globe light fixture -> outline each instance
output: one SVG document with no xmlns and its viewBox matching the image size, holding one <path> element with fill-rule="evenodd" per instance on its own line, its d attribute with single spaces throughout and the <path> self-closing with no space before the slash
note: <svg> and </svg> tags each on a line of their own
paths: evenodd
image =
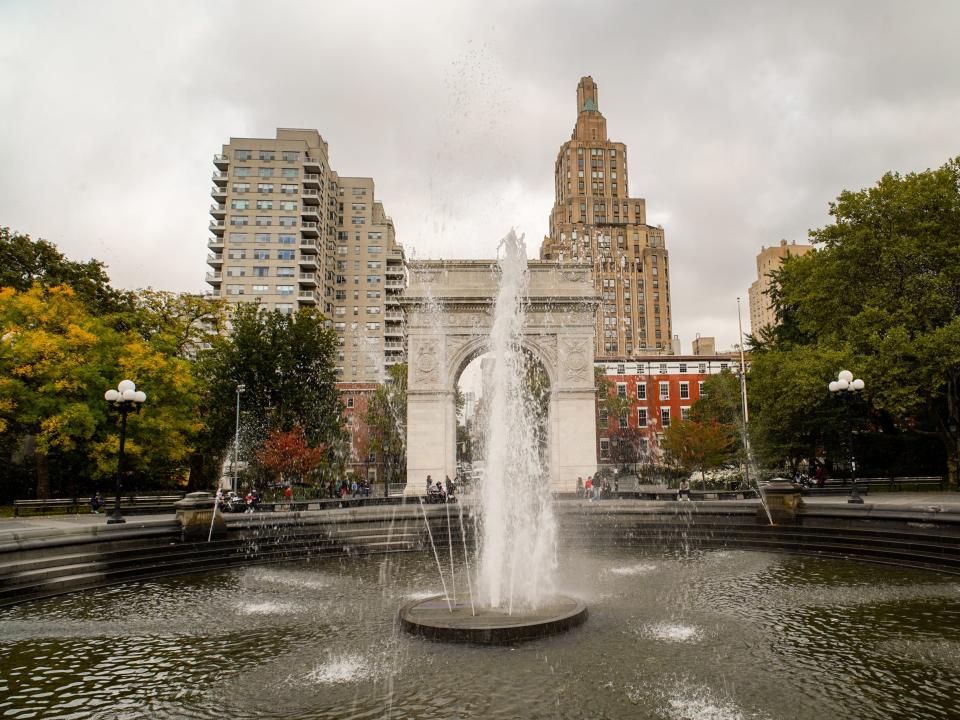
<svg viewBox="0 0 960 720">
<path fill-rule="evenodd" d="M 848 441 L 848 456 L 851 472 L 852 490 L 849 502 L 863 503 L 859 495 L 856 483 L 856 462 L 853 441 L 853 435 L 851 419 L 851 404 L 855 395 L 864 390 L 865 384 L 861 378 L 855 378 L 849 370 L 841 370 L 838 374 L 837 379 L 828 384 L 829 391 L 835 396 L 844 400 Z"/>
<path fill-rule="evenodd" d="M 112 525 L 126 522 L 121 513 L 122 480 L 124 467 L 124 457 L 127 416 L 130 412 L 139 412 L 140 406 L 147 400 L 145 392 L 136 390 L 135 382 L 128 380 L 122 380 L 116 389 L 108 389 L 104 394 L 104 399 L 118 410 L 121 416 L 121 423 L 116 482 L 116 494 L 114 510 L 112 515 L 108 516 L 107 523 Z"/>
</svg>

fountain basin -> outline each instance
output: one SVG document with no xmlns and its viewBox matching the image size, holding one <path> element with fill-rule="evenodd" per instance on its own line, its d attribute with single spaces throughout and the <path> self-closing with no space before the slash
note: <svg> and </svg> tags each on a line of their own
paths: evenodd
<svg viewBox="0 0 960 720">
<path fill-rule="evenodd" d="M 400 607 L 399 616 L 402 628 L 407 632 L 437 641 L 482 644 L 510 644 L 555 635 L 581 625 L 588 617 L 587 607 L 582 601 L 563 595 L 555 596 L 543 606 L 535 610 L 515 611 L 511 614 L 505 609 L 477 607 L 472 611 L 469 598 L 461 599 L 450 608 L 442 594 L 425 599 L 412 601 Z"/>
</svg>

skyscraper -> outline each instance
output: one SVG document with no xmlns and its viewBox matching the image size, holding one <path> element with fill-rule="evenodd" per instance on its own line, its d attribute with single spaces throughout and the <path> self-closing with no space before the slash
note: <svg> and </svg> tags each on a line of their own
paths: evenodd
<svg viewBox="0 0 960 720">
<path fill-rule="evenodd" d="M 338 334 L 338 368 L 344 382 L 380 381 L 387 366 L 404 361 L 404 324 L 399 298 L 405 284 L 405 261 L 402 246 L 396 243 L 393 223 L 375 197 L 372 178 L 339 176 L 330 166 L 327 144 L 316 130 L 280 129 L 274 138 L 232 138 L 214 158 L 213 182 L 208 264 L 215 269 L 206 275 L 214 293 L 232 302 L 255 302 L 267 308 L 289 313 L 302 306 L 318 307 L 331 321 Z"/>
<path fill-rule="evenodd" d="M 801 256 L 812 250 L 813 246 L 804 244 L 798 245 L 794 242 L 789 244 L 784 238 L 777 246 L 762 247 L 760 253 L 756 256 L 757 278 L 751 285 L 749 289 L 750 322 L 751 332 L 755 334 L 765 327 L 773 326 L 776 322 L 776 315 L 770 298 L 767 292 L 771 284 L 770 275 L 781 267 L 785 259 L 789 256 Z"/>
<path fill-rule="evenodd" d="M 599 111 L 597 86 L 591 77 L 582 77 L 577 88 L 577 121 L 570 140 L 561 146 L 555 165 L 555 203 L 550 218 L 550 233 L 541 246 L 541 259 L 586 262 L 593 265 L 597 289 L 602 293 L 602 303 L 598 311 L 596 356 L 601 357 L 631 357 L 643 354 L 671 352 L 671 309 L 667 251 L 662 228 L 647 225 L 645 199 L 629 197 L 626 144 L 609 140 L 604 116 Z"/>
</svg>

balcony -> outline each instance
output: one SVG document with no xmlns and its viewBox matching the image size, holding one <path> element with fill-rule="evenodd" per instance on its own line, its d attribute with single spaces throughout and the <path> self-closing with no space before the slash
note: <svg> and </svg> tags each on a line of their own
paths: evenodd
<svg viewBox="0 0 960 720">
<path fill-rule="evenodd" d="M 206 273 L 206 282 L 212 285 L 220 285 L 222 281 L 222 272 L 217 271 Z"/>
<path fill-rule="evenodd" d="M 220 170 L 223 171 L 227 169 L 229 165 L 230 161 L 228 155 L 216 154 L 213 158 L 214 165 Z"/>
<path fill-rule="evenodd" d="M 304 189 L 301 195 L 305 204 L 313 205 L 317 206 L 317 211 L 319 212 L 320 195 L 318 190 Z"/>
<path fill-rule="evenodd" d="M 226 199 L 227 195 L 227 191 L 225 186 L 221 187 L 214 186 L 211 190 L 211 195 L 214 200 L 223 203 Z"/>
<path fill-rule="evenodd" d="M 387 341 L 384 345 L 385 350 L 390 351 L 390 350 L 403 351 L 404 347 L 403 343 L 398 341 Z"/>
<path fill-rule="evenodd" d="M 309 256 L 305 257 L 301 257 L 299 260 L 299 264 L 301 268 L 308 270 L 317 270 L 319 266 L 317 258 L 314 256 Z"/>
<path fill-rule="evenodd" d="M 385 305 L 390 306 L 399 307 L 400 303 L 400 299 L 399 295 L 386 295 L 384 298 Z"/>
<path fill-rule="evenodd" d="M 317 285 L 317 277 L 315 273 L 303 273 L 303 272 L 299 274 L 299 284 L 304 285 L 316 287 Z"/>
<path fill-rule="evenodd" d="M 319 238 L 320 234 L 319 222 L 304 222 L 301 226 L 301 234 L 302 238 Z"/>
<path fill-rule="evenodd" d="M 221 237 L 208 238 L 207 247 L 212 250 L 222 250 L 224 247 L 224 239 Z"/>
<path fill-rule="evenodd" d="M 400 311 L 387 310 L 384 314 L 386 321 L 391 322 L 404 322 L 404 313 Z"/>
<path fill-rule="evenodd" d="M 312 241 L 301 239 L 299 247 L 301 253 L 305 253 L 316 254 L 318 251 L 318 247 L 316 243 Z"/>
<path fill-rule="evenodd" d="M 308 173 L 303 176 L 303 184 L 304 188 L 312 188 L 319 189 L 321 185 L 321 176 L 318 174 Z"/>
<path fill-rule="evenodd" d="M 304 157 L 303 164 L 305 173 L 316 174 L 323 172 L 323 163 L 318 159 Z"/>
<path fill-rule="evenodd" d="M 385 283 L 385 287 L 388 289 L 397 289 L 401 290 L 405 288 L 405 284 L 403 281 L 391 280 L 387 280 Z"/>
<path fill-rule="evenodd" d="M 320 219 L 319 206 L 313 206 L 305 205 L 300 209 L 301 217 L 305 218 L 307 222 L 313 222 L 318 223 Z"/>
<path fill-rule="evenodd" d="M 217 235 L 223 236 L 225 230 L 225 223 L 221 220 L 212 220 L 209 226 L 210 231 Z"/>
<path fill-rule="evenodd" d="M 302 303 L 313 304 L 317 303 L 317 297 L 315 291 L 309 290 L 305 291 L 301 290 L 298 294 L 298 301 Z"/>
<path fill-rule="evenodd" d="M 207 258 L 207 264 L 213 267 L 217 267 L 222 266 L 223 260 L 223 256 L 221 252 L 217 254 L 209 254 Z"/>
<path fill-rule="evenodd" d="M 212 180 L 215 185 L 226 187 L 228 180 L 228 174 L 224 172 L 215 171 L 212 175 Z"/>
<path fill-rule="evenodd" d="M 216 218 L 221 219 L 225 217 L 226 212 L 226 208 L 225 204 L 219 204 L 211 205 L 210 210 L 211 215 Z"/>
<path fill-rule="evenodd" d="M 385 326 L 384 333 L 384 337 L 404 337 L 405 333 L 403 327 L 399 326 Z"/>
<path fill-rule="evenodd" d="M 386 271 L 385 270 L 387 276 L 401 277 L 402 278 L 406 276 L 402 267 L 395 267 L 387 266 Z"/>
</svg>

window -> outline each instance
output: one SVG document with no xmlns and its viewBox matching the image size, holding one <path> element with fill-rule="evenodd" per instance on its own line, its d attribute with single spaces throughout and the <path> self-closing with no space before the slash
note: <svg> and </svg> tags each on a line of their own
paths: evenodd
<svg viewBox="0 0 960 720">
<path fill-rule="evenodd" d="M 286 200 L 278 202 L 280 210 L 289 211 L 297 211 L 297 205 L 296 201 L 287 201 Z"/>
<path fill-rule="evenodd" d="M 626 383 L 617 383 L 617 396 L 620 398 L 627 398 Z"/>
<path fill-rule="evenodd" d="M 299 160 L 299 152 L 291 151 L 282 151 L 282 160 L 286 162 L 295 162 Z"/>
<path fill-rule="evenodd" d="M 381 240 L 382 238 L 382 232 L 378 231 L 374 232 L 368 232 L 368 239 L 371 240 Z"/>
<path fill-rule="evenodd" d="M 609 439 L 601 438 L 600 441 L 600 457 L 603 459 L 609 458 Z"/>
<path fill-rule="evenodd" d="M 367 262 L 367 269 L 377 270 L 381 269 L 381 262 L 372 260 Z"/>
<path fill-rule="evenodd" d="M 679 372 L 682 373 L 686 373 L 687 371 L 687 364 L 685 363 L 680 363 L 679 366 Z"/>
<path fill-rule="evenodd" d="M 254 266 L 252 269 L 254 277 L 265 277 L 269 276 L 269 266 Z"/>
<path fill-rule="evenodd" d="M 281 216 L 279 220 L 280 225 L 284 227 L 296 227 L 296 217 L 292 216 Z"/>
<path fill-rule="evenodd" d="M 239 161 L 243 161 L 250 160 L 252 156 L 251 150 L 239 149 L 235 151 L 234 158 Z"/>
<path fill-rule="evenodd" d="M 271 241 L 271 237 L 270 233 L 255 233 L 255 241 L 260 244 L 269 244 Z"/>
<path fill-rule="evenodd" d="M 379 284 L 381 280 L 380 275 L 367 275 L 366 280 L 367 284 Z"/>
<path fill-rule="evenodd" d="M 646 384 L 645 382 L 639 382 L 637 385 L 637 398 L 641 400 L 647 399 Z"/>
<path fill-rule="evenodd" d="M 261 226 L 268 226 L 272 225 L 272 218 L 269 216 L 256 216 L 256 225 Z"/>
<path fill-rule="evenodd" d="M 241 277 L 245 276 L 245 268 L 242 266 L 229 266 L 227 272 L 228 277 Z"/>
<path fill-rule="evenodd" d="M 288 267 L 277 267 L 277 277 L 295 277 L 295 272 L 293 267 Z"/>
<path fill-rule="evenodd" d="M 231 209 L 243 210 L 247 210 L 249 208 L 250 204 L 249 200 L 238 200 L 236 199 L 231 201 Z"/>
<path fill-rule="evenodd" d="M 298 186 L 294 184 L 281 184 L 280 192 L 283 194 L 298 194 Z"/>
<path fill-rule="evenodd" d="M 690 407 L 686 406 L 687 407 L 681 407 L 681 419 L 684 421 L 688 421 L 690 418 Z"/>
<path fill-rule="evenodd" d="M 228 252 L 228 259 L 246 259 L 246 249 L 229 249 Z"/>
<path fill-rule="evenodd" d="M 249 224 L 249 216 L 232 216 L 231 219 L 230 224 L 234 226 L 244 226 Z"/>
<path fill-rule="evenodd" d="M 349 408 L 353 408 L 354 406 L 354 398 L 352 397 L 348 397 L 347 400 L 346 407 Z"/>
<path fill-rule="evenodd" d="M 617 365 L 617 369 L 616 371 L 618 375 L 624 375 L 625 373 L 625 365 L 623 364 L 619 364 Z"/>
<path fill-rule="evenodd" d="M 720 366 L 721 373 L 728 370 L 728 363 L 721 363 Z"/>
<path fill-rule="evenodd" d="M 648 420 L 647 419 L 647 408 L 641 407 L 643 408 L 638 408 L 638 427 L 643 428 L 647 427 Z"/>
<path fill-rule="evenodd" d="M 291 234 L 280 234 L 278 237 L 278 242 L 281 244 L 296 244 L 296 237 Z"/>
<path fill-rule="evenodd" d="M 369 290 L 365 292 L 368 299 L 379 299 L 381 295 L 380 291 L 376 290 L 377 291 L 371 291 Z"/>
<path fill-rule="evenodd" d="M 273 210 L 273 200 L 257 200 L 256 205 L 257 210 Z"/>
<path fill-rule="evenodd" d="M 244 295 L 244 286 L 236 284 L 228 284 L 226 288 L 226 295 Z"/>
<path fill-rule="evenodd" d="M 283 178 L 297 178 L 299 175 L 299 170 L 296 168 L 283 168 L 281 174 Z"/>
<path fill-rule="evenodd" d="M 244 193 L 249 192 L 250 188 L 250 183 L 233 183 L 233 193 Z"/>
<path fill-rule="evenodd" d="M 243 167 L 239 166 L 234 168 L 234 172 L 235 176 L 240 177 L 249 177 L 251 174 L 251 167 Z"/>
<path fill-rule="evenodd" d="M 661 420 L 661 424 L 664 429 L 668 428 L 670 425 L 670 407 L 664 407 L 660 409 Z"/>
<path fill-rule="evenodd" d="M 276 288 L 277 294 L 286 296 L 287 295 L 293 295 L 294 291 L 294 285 L 277 285 Z"/>
<path fill-rule="evenodd" d="M 252 285 L 252 292 L 255 293 L 265 294 L 269 292 L 269 286 L 261 284 Z"/>
<path fill-rule="evenodd" d="M 295 260 L 295 250 L 289 249 L 282 249 L 277 251 L 277 259 L 282 260 Z"/>
<path fill-rule="evenodd" d="M 372 245 L 368 246 L 368 253 L 373 254 L 379 254 L 382 250 L 381 246 L 375 245 Z"/>
<path fill-rule="evenodd" d="M 704 382 L 705 381 L 698 381 L 698 394 L 701 398 L 703 396 Z"/>
<path fill-rule="evenodd" d="M 679 386 L 680 399 L 690 399 L 689 386 L 689 382 L 681 382 Z"/>
<path fill-rule="evenodd" d="M 700 364 L 699 362 L 699 373 L 702 374 L 706 374 L 707 370 L 706 364 L 705 362 L 701 362 Z"/>
<path fill-rule="evenodd" d="M 627 411 L 623 411 L 619 417 L 619 428 L 624 429 L 628 428 L 628 418 Z"/>
<path fill-rule="evenodd" d="M 351 223 L 355 225 L 359 225 L 364 223 L 364 217 L 362 216 L 352 216 L 351 219 Z"/>
<path fill-rule="evenodd" d="M 274 185 L 267 183 L 259 183 L 257 187 L 258 189 L 258 193 L 265 194 L 269 194 L 274 192 Z"/>
<path fill-rule="evenodd" d="M 668 400 L 670 396 L 669 389 L 669 382 L 659 382 L 659 396 L 660 400 Z"/>
<path fill-rule="evenodd" d="M 608 421 L 608 410 L 605 405 L 601 404 L 599 407 L 599 423 L 606 427 Z"/>
<path fill-rule="evenodd" d="M 230 243 L 244 243 L 249 241 L 249 233 L 230 232 Z"/>
<path fill-rule="evenodd" d="M 367 322 L 365 325 L 367 331 L 378 331 L 380 328 L 380 322 Z"/>
<path fill-rule="evenodd" d="M 273 151 L 269 151 L 261 150 L 259 153 L 259 161 L 273 161 L 275 158 L 275 154 Z"/>
<path fill-rule="evenodd" d="M 255 249 L 253 255 L 253 259 L 258 260 L 270 260 L 270 251 L 265 249 Z"/>
<path fill-rule="evenodd" d="M 659 366 L 659 374 L 664 375 L 668 374 L 668 365 L 665 363 L 661 363 Z"/>
<path fill-rule="evenodd" d="M 276 303 L 274 306 L 276 310 L 282 314 L 288 315 L 292 314 L 293 308 L 292 303 Z"/>
</svg>

